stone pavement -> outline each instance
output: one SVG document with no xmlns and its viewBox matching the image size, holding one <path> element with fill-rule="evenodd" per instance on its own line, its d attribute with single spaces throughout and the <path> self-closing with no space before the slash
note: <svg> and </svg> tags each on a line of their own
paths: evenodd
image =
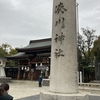
<svg viewBox="0 0 100 100">
<path fill-rule="evenodd" d="M 42 87 L 38 87 L 38 81 L 34 81 L 20 80 L 11 80 L 13 81 L 9 82 L 10 87 L 9 94 L 11 94 L 14 98 L 14 100 L 40 100 L 40 99 L 39 95 L 41 91 L 47 90 L 49 88 L 46 86 Z M 79 86 L 79 92 L 83 91 L 81 92 L 87 92 L 89 94 L 96 94 L 96 95 L 100 96 L 100 87 L 98 88 L 88 87 L 84 86 L 86 87 L 82 86 Z M 94 95 L 91 97 L 96 97 Z"/>
<path fill-rule="evenodd" d="M 39 95 L 35 95 L 22 98 L 16 100 L 40 100 L 40 95 L 38 94 Z"/>
<path fill-rule="evenodd" d="M 19 80 L 11 80 L 13 81 L 9 82 L 10 87 L 9 94 L 11 94 L 14 98 L 14 100 L 29 100 L 33 100 L 33 99 L 31 99 L 32 98 L 33 98 L 33 95 L 35 99 L 34 100 L 40 100 L 39 99 L 40 90 L 41 92 L 43 89 L 42 87 L 38 87 L 38 82 L 37 81 L 33 81 Z M 45 89 L 49 87 L 44 87 L 44 89 Z M 29 99 L 28 97 L 29 97 L 31 98 Z"/>
</svg>

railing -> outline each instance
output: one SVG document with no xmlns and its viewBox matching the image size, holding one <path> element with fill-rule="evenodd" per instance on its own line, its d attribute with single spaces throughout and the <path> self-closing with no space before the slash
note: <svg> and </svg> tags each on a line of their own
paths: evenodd
<svg viewBox="0 0 100 100">
<path fill-rule="evenodd" d="M 79 86 L 85 87 L 96 88 L 100 88 L 100 83 L 79 83 Z"/>
</svg>

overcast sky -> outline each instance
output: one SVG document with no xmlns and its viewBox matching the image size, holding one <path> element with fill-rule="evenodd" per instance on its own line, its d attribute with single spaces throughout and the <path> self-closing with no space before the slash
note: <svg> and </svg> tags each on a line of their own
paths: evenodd
<svg viewBox="0 0 100 100">
<path fill-rule="evenodd" d="M 28 45 L 30 40 L 46 38 L 51 38 L 52 30 L 52 14 L 53 0 L 0 0 L 0 45 L 3 43 L 7 43 L 11 45 L 13 47 L 23 47 L 27 45 Z M 85 28 L 88 27 L 91 29 L 92 29 L 96 30 L 96 34 L 99 35 L 100 33 L 100 0 L 77 0 L 77 1 L 79 4 L 78 8 L 79 12 L 79 29 L 83 27 Z"/>
</svg>

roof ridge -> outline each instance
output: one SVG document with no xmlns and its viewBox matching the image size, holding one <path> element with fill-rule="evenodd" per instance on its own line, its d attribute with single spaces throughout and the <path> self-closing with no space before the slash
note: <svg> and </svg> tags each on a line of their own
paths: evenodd
<svg viewBox="0 0 100 100">
<path fill-rule="evenodd" d="M 33 43 L 34 41 L 34 43 L 37 42 L 43 42 L 48 40 L 49 42 L 51 39 L 52 38 L 48 38 L 44 39 L 40 39 L 34 40 L 30 40 L 29 44 Z"/>
</svg>

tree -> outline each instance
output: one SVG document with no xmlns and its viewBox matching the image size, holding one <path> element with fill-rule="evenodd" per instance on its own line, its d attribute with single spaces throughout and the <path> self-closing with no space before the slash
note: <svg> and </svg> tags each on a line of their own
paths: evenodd
<svg viewBox="0 0 100 100">
<path fill-rule="evenodd" d="M 82 32 L 82 33 L 78 35 L 78 58 L 79 70 L 82 70 L 83 72 L 84 73 L 83 69 L 84 71 L 85 69 L 85 78 L 90 76 L 88 75 L 87 74 L 87 70 L 88 72 L 92 70 L 89 69 L 89 67 L 93 62 L 94 58 L 93 54 L 91 50 L 92 50 L 93 43 L 96 38 L 96 35 L 94 35 L 95 31 L 96 30 L 91 29 L 91 31 L 87 26 L 86 30 L 85 28 L 81 28 Z"/>
<path fill-rule="evenodd" d="M 12 48 L 11 45 L 10 45 L 6 43 L 5 44 L 1 44 L 3 45 L 1 46 L 5 52 L 9 52 L 9 49 Z"/>
<path fill-rule="evenodd" d="M 6 56 L 6 52 L 4 51 L 2 47 L 0 47 L 0 57 L 3 58 Z"/>
<path fill-rule="evenodd" d="M 14 50 L 11 46 L 9 53 L 8 51 L 8 56 L 11 56 L 17 54 L 18 52 L 15 48 Z M 12 60 L 9 60 L 7 64 L 7 66 L 16 66 L 16 61 Z"/>
<path fill-rule="evenodd" d="M 10 50 L 8 54 L 10 56 L 17 54 L 18 52 L 16 49 L 10 48 Z"/>
<path fill-rule="evenodd" d="M 82 58 L 78 60 L 80 61 L 80 63 L 84 66 L 88 66 L 93 58 L 91 50 L 92 50 L 93 43 L 96 37 L 96 35 L 94 35 L 95 31 L 95 30 L 92 29 L 91 31 L 87 26 L 86 30 L 85 28 L 82 28 L 82 34 L 79 34 L 78 39 L 78 49 L 79 53 L 78 51 L 79 55 L 79 58 Z"/>
<path fill-rule="evenodd" d="M 94 55 L 99 62 L 100 60 L 100 36 L 98 36 L 98 39 L 94 41 L 93 49 L 92 50 Z"/>
<path fill-rule="evenodd" d="M 10 45 L 6 43 L 4 45 L 3 43 L 0 47 L 0 57 L 5 58 L 7 56 L 11 56 L 18 53 L 16 49 L 12 48 L 11 45 Z M 7 62 L 7 66 L 14 66 L 15 65 L 15 61 L 10 60 Z"/>
<path fill-rule="evenodd" d="M 7 56 L 11 48 L 12 48 L 9 44 L 5 43 L 6 44 L 2 44 L 0 47 L 0 57 L 4 57 Z"/>
</svg>

